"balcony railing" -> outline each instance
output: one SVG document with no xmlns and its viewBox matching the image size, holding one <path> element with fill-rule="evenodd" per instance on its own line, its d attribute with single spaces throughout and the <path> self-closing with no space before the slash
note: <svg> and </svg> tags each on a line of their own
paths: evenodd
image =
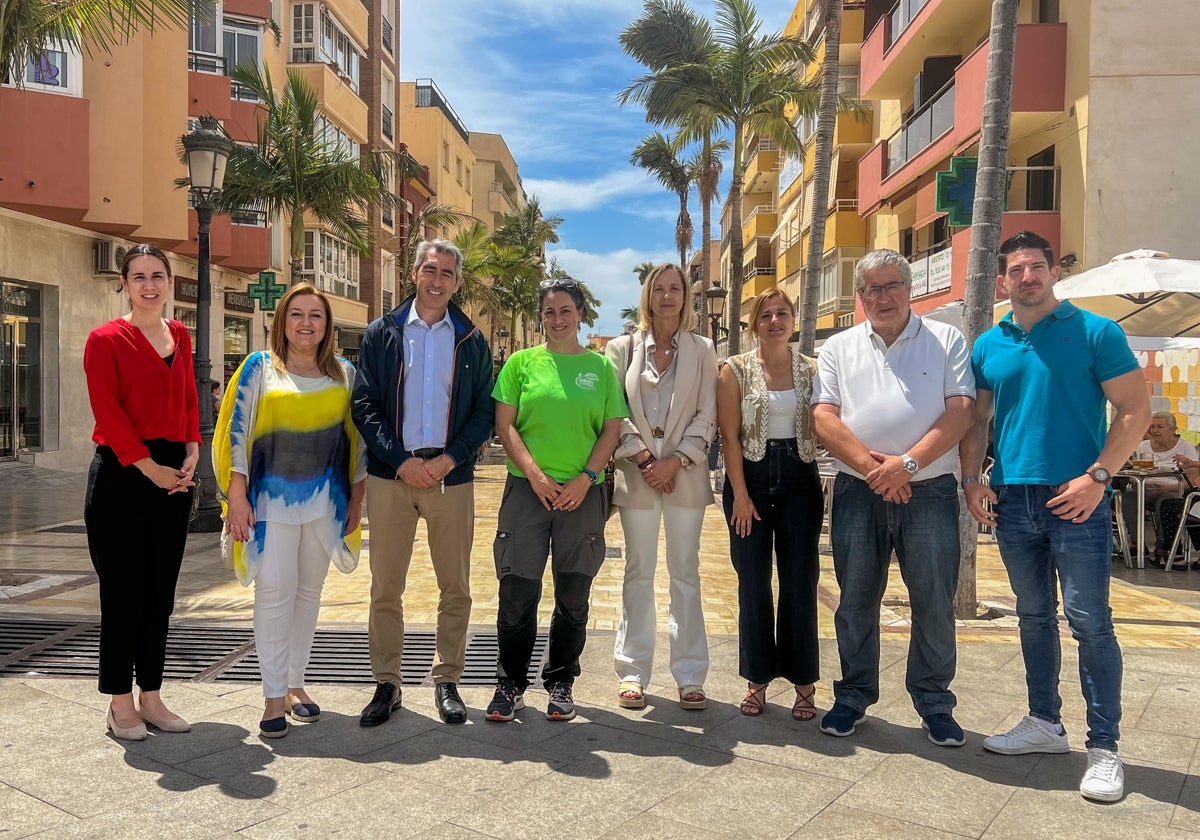
<svg viewBox="0 0 1200 840">
<path fill-rule="evenodd" d="M 777 209 L 773 204 L 755 206 L 745 217 L 744 224 L 748 223 L 755 219 L 759 214 L 772 214 L 776 213 Z"/>
<path fill-rule="evenodd" d="M 382 131 L 385 137 L 392 140 L 394 137 L 394 116 L 392 110 L 386 105 L 382 105 Z"/>
<path fill-rule="evenodd" d="M 1023 166 L 1007 168 L 1008 186 L 1006 212 L 1026 213 L 1043 212 L 1058 212 L 1060 208 L 1061 186 L 1061 168 L 1057 166 Z"/>
<path fill-rule="evenodd" d="M 220 55 L 205 53 L 194 51 L 188 51 L 188 71 L 220 75 L 227 75 L 224 57 Z"/>
<path fill-rule="evenodd" d="M 259 97 L 251 90 L 243 86 L 235 80 L 231 80 L 231 99 L 236 101 L 259 102 Z"/>
<path fill-rule="evenodd" d="M 514 203 L 507 193 L 504 191 L 502 183 L 495 179 L 491 184 L 490 189 L 491 192 L 499 194 L 502 198 L 511 212 L 516 212 L 516 208 Z"/>
<path fill-rule="evenodd" d="M 418 78 L 415 82 L 415 101 L 416 107 L 438 107 L 455 128 L 464 140 L 469 142 L 469 132 L 464 123 L 431 78 Z"/>
<path fill-rule="evenodd" d="M 241 207 L 230 212 L 230 220 L 233 225 L 256 227 L 266 227 L 267 221 L 266 211 L 253 207 Z"/>
<path fill-rule="evenodd" d="M 857 212 L 859 202 L 855 199 L 836 199 L 830 203 L 829 213 L 851 211 Z"/>
<path fill-rule="evenodd" d="M 889 13 L 884 46 L 885 50 L 895 43 L 930 0 L 899 0 Z"/>
<path fill-rule="evenodd" d="M 954 126 L 954 81 L 951 80 L 895 133 L 887 141 L 888 158 L 886 175 L 890 176 L 927 148 L 938 138 Z"/>
<path fill-rule="evenodd" d="M 381 220 L 383 224 L 389 227 L 394 227 L 394 212 L 391 206 L 383 206 L 381 209 Z"/>
<path fill-rule="evenodd" d="M 394 52 L 393 47 L 393 24 L 386 18 L 382 18 L 382 44 L 390 53 Z"/>
<path fill-rule="evenodd" d="M 775 267 L 766 267 L 752 266 L 747 268 L 744 274 L 744 280 L 748 282 L 757 276 L 764 275 L 774 275 L 776 271 Z"/>
</svg>

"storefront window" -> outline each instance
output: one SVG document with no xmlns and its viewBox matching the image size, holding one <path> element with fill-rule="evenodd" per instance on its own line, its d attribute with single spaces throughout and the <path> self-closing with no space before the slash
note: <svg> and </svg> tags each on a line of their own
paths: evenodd
<svg viewBox="0 0 1200 840">
<path fill-rule="evenodd" d="M 250 320 L 243 318 L 224 316 L 224 352 L 225 382 L 229 379 L 237 367 L 250 352 Z"/>
<path fill-rule="evenodd" d="M 196 344 L 196 309 L 177 306 L 174 309 L 174 318 L 185 326 L 188 330 L 194 352 Z"/>
</svg>

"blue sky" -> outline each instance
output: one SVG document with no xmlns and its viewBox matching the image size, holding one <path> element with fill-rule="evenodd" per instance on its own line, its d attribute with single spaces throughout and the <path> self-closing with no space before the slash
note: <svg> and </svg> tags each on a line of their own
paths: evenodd
<svg viewBox="0 0 1200 840">
<path fill-rule="evenodd" d="M 616 37 L 643 9 L 639 0 L 401 0 L 401 76 L 405 80 L 428 76 L 436 82 L 470 130 L 502 133 L 517 162 L 527 193 L 539 195 L 544 211 L 565 217 L 559 231 L 561 242 L 548 250 L 574 276 L 586 282 L 603 303 L 595 331 L 609 336 L 620 332 L 619 309 L 637 303 L 640 290 L 632 270 L 640 261 L 678 261 L 673 239 L 679 201 L 652 178 L 628 163 L 630 150 L 651 131 L 638 107 L 618 108 L 615 96 L 640 72 L 641 66 L 625 55 Z M 760 12 L 766 30 L 781 29 L 794 5 L 790 0 L 760 0 Z M 697 230 L 693 248 L 699 248 L 700 211 L 694 197 L 690 207 Z M 711 15 L 711 1 L 695 0 L 693 8 Z"/>
</svg>

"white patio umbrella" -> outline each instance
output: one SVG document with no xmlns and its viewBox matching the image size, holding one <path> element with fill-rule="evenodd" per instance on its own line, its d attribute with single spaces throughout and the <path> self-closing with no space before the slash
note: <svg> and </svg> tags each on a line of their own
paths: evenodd
<svg viewBox="0 0 1200 840">
<path fill-rule="evenodd" d="M 1054 288 L 1058 300 L 1070 300 L 1079 307 L 1114 320 L 1131 336 L 1200 337 L 1200 261 L 1171 259 L 1161 252 L 1141 250 L 1116 256 L 1108 263 L 1060 281 Z"/>
</svg>

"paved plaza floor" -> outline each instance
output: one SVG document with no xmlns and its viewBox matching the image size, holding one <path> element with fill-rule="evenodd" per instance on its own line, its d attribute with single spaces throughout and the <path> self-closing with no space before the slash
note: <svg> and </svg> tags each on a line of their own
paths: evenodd
<svg viewBox="0 0 1200 840">
<path fill-rule="evenodd" d="M 837 740 L 790 718 L 791 687 L 778 681 L 762 718 L 747 719 L 737 711 L 745 683 L 737 676 L 736 589 L 722 517 L 714 507 L 705 520 L 701 570 L 712 661 L 706 711 L 680 711 L 666 668 L 667 638 L 659 636 L 659 664 L 644 711 L 619 709 L 610 653 L 619 613 L 623 540 L 616 517 L 608 527 L 610 558 L 596 581 L 588 642 L 575 694 L 581 715 L 569 724 L 544 720 L 545 692 L 532 689 L 529 708 L 511 725 L 482 721 L 488 688 L 464 688 L 472 720 L 453 728 L 438 722 L 429 686 L 405 687 L 403 710 L 381 727 L 365 731 L 356 722 L 370 687 L 314 684 L 309 691 L 325 711 L 319 723 L 297 726 L 282 741 L 260 741 L 261 693 L 257 685 L 193 680 L 169 682 L 163 696 L 195 726 L 183 736 L 155 733 L 139 744 L 116 741 L 104 732 L 105 701 L 91 679 L 48 678 L 18 673 L 0 677 L 0 837 L 344 837 L 513 838 L 529 835 L 589 838 L 986 837 L 1196 837 L 1200 829 L 1200 573 L 1114 569 L 1112 608 L 1126 659 L 1121 751 L 1127 770 L 1127 797 L 1111 806 L 1088 803 L 1076 791 L 1084 765 L 1084 717 L 1073 643 L 1064 629 L 1063 714 L 1074 750 L 1064 755 L 1003 757 L 982 750 L 982 737 L 1013 725 L 1025 711 L 1023 675 L 1012 596 L 993 544 L 979 544 L 979 598 L 995 618 L 960 624 L 956 716 L 968 733 L 962 749 L 937 748 L 926 739 L 903 687 L 908 623 L 903 582 L 893 573 L 883 610 L 882 699 L 853 737 Z M 0 463 L 0 619 L 96 620 L 96 585 L 79 522 L 84 476 Z M 233 581 L 218 557 L 214 535 L 190 539 L 174 619 L 185 626 L 249 626 L 252 593 Z M 477 482 L 473 630 L 494 631 L 496 588 L 490 549 L 504 469 L 485 466 Z M 322 627 L 362 629 L 368 612 L 370 547 L 355 574 L 330 573 L 323 600 Z M 838 598 L 830 557 L 823 553 L 819 603 L 823 677 L 816 700 L 826 710 L 838 664 L 831 617 Z M 405 604 L 412 629 L 432 628 L 437 592 L 420 538 Z M 656 586 L 665 630 L 666 579 L 661 574 Z M 0 664 L 12 653 L 12 641 L 0 638 Z"/>
</svg>

